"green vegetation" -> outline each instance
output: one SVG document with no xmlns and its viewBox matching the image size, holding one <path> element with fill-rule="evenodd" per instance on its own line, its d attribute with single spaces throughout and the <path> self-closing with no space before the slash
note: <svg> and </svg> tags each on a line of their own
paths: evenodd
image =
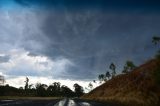
<svg viewBox="0 0 160 106">
<path fill-rule="evenodd" d="M 155 46 L 157 45 L 160 46 L 158 45 L 160 42 L 160 37 L 156 36 L 152 37 L 152 42 Z M 155 59 L 160 59 L 160 50 L 157 51 L 159 52 L 157 52 L 155 57 L 157 58 Z"/>
<path fill-rule="evenodd" d="M 84 93 L 83 87 L 79 85 L 77 83 L 75 84 L 74 85 L 75 96 L 78 97 L 82 96 Z"/>
<path fill-rule="evenodd" d="M 116 67 L 114 63 L 111 63 L 109 67 L 110 70 L 111 68 L 112 72 L 111 75 L 112 73 L 112 78 L 115 77 L 116 73 Z"/>
<path fill-rule="evenodd" d="M 127 73 L 135 69 L 136 67 L 132 61 L 126 61 L 125 66 L 124 64 L 124 68 L 122 72 L 123 73 Z"/>
<path fill-rule="evenodd" d="M 106 78 L 109 80 L 111 76 L 110 72 L 108 70 L 106 73 Z"/>
<path fill-rule="evenodd" d="M 101 84 L 101 82 L 109 80 L 111 78 L 115 77 L 116 75 L 116 67 L 114 63 L 111 63 L 109 67 L 110 70 L 111 70 L 111 74 L 110 75 L 110 71 L 107 71 L 105 74 L 100 74 L 98 77 L 98 78 L 100 82 Z"/>
<path fill-rule="evenodd" d="M 90 82 L 88 86 L 92 91 L 93 86 L 91 82 Z"/>
<path fill-rule="evenodd" d="M 100 82 L 105 81 L 105 77 L 106 78 L 104 74 L 100 74 L 98 77 L 98 78 Z"/>
<path fill-rule="evenodd" d="M 158 61 L 157 66 L 159 66 L 155 69 L 154 74 L 155 79 L 156 83 L 160 85 L 160 50 L 157 51 L 159 52 L 157 52 L 155 57 Z M 153 44 L 158 45 L 160 42 L 160 37 L 156 36 L 155 35 L 152 39 L 152 43 L 155 43 Z"/>
<path fill-rule="evenodd" d="M 152 44 L 153 42 L 156 46 L 160 41 L 160 37 L 156 36 L 153 36 L 152 39 Z"/>
<path fill-rule="evenodd" d="M 26 81 L 24 82 L 26 82 L 25 86 L 25 90 L 29 89 L 28 88 L 28 84 L 29 80 L 27 76 L 26 79 Z"/>
<path fill-rule="evenodd" d="M 64 85 L 60 86 L 62 85 L 58 82 L 55 82 L 52 84 L 48 86 L 45 84 L 37 83 L 34 88 L 32 83 L 30 86 L 29 83 L 29 79 L 27 76 L 26 79 L 24 89 L 23 88 L 23 87 L 18 88 L 20 89 L 7 85 L 1 85 L 0 88 L 0 96 L 12 96 L 16 97 L 14 96 L 29 97 L 78 97 L 83 95 L 84 94 L 83 87 L 77 84 L 74 84 L 75 91 L 72 91 L 71 89 Z"/>
</svg>

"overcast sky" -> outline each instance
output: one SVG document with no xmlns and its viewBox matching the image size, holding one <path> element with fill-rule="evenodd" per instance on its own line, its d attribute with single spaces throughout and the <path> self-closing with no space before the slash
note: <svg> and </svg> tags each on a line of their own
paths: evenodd
<svg viewBox="0 0 160 106">
<path fill-rule="evenodd" d="M 53 80 L 62 81 L 62 83 L 66 84 L 65 80 L 73 83 L 77 81 L 86 86 L 87 82 L 97 78 L 98 75 L 107 71 L 110 63 L 113 62 L 117 67 L 117 73 L 121 73 L 122 68 L 127 60 L 132 60 L 137 66 L 152 58 L 156 52 L 157 48 L 150 42 L 153 35 L 160 35 L 160 4 L 158 0 L 0 0 L 0 74 L 6 76 L 7 83 L 16 86 L 24 86 L 25 75 L 29 77 L 33 83 L 39 81 L 40 78 L 47 83 L 52 83 Z"/>
</svg>

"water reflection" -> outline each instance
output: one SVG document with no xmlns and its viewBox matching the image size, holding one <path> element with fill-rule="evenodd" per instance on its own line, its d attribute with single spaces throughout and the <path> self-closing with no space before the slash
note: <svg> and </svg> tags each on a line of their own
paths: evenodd
<svg viewBox="0 0 160 106">
<path fill-rule="evenodd" d="M 66 106 L 80 106 L 78 105 L 73 101 L 75 100 L 69 100 L 68 105 Z"/>
<path fill-rule="evenodd" d="M 15 100 L 1 100 L 1 102 L 10 102 Z"/>
<path fill-rule="evenodd" d="M 81 102 L 80 104 L 79 102 L 80 106 L 93 106 L 89 103 L 85 102 Z"/>
<path fill-rule="evenodd" d="M 60 101 L 56 104 L 53 106 L 65 106 L 65 104 L 67 101 L 67 99 L 64 99 Z"/>
<path fill-rule="evenodd" d="M 92 106 L 90 103 L 86 102 L 82 102 L 76 103 L 74 100 L 70 99 L 64 99 L 60 101 L 56 104 L 53 106 Z"/>
</svg>

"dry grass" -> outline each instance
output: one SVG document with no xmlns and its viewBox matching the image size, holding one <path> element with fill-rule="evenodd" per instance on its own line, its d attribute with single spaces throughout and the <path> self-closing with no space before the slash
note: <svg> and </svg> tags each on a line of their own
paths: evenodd
<svg viewBox="0 0 160 106">
<path fill-rule="evenodd" d="M 96 100 L 105 101 L 115 101 L 126 104 L 130 106 L 138 106 L 136 105 L 143 106 L 154 106 L 158 105 L 159 100 L 160 96 L 160 88 L 155 82 L 153 74 L 156 67 L 158 67 L 159 61 L 155 60 L 152 60 L 142 65 L 131 72 L 127 74 L 123 74 L 119 75 L 113 79 L 108 81 L 104 84 L 98 87 L 92 91 L 88 94 L 84 95 L 83 98 L 87 98 Z"/>
</svg>

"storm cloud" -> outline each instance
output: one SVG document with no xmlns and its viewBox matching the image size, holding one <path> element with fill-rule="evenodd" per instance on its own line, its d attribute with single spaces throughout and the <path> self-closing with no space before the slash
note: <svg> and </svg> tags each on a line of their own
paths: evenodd
<svg viewBox="0 0 160 106">
<path fill-rule="evenodd" d="M 15 0 L 14 3 L 16 5 L 16 9 L 11 9 L 1 10 L 0 20 L 2 20 L 0 23 L 0 35 L 2 39 L 0 43 L 4 47 L 0 47 L 1 53 L 10 55 L 10 57 L 14 57 L 13 53 L 13 49 L 20 50 L 24 56 L 21 60 L 29 62 L 34 60 L 31 58 L 42 57 L 48 58 L 44 61 L 40 61 L 38 64 L 45 67 L 52 67 L 45 69 L 48 71 L 37 71 L 41 69 L 31 68 L 27 68 L 30 67 L 34 67 L 35 63 L 27 65 L 27 67 L 21 67 L 13 68 L 7 73 L 4 69 L 3 73 L 11 75 L 13 73 L 17 75 L 46 76 L 50 75 L 54 78 L 78 80 L 95 79 L 99 74 L 104 73 L 108 70 L 109 63 L 113 62 L 116 64 L 118 73 L 120 73 L 124 64 L 126 60 L 132 60 L 136 65 L 140 65 L 147 60 L 153 57 L 157 48 L 152 44 L 151 39 L 153 35 L 159 35 L 160 33 L 159 26 L 160 28 L 160 11 L 155 2 L 150 5 L 146 2 L 140 2 L 137 8 L 135 2 L 131 3 L 123 1 L 122 3 L 105 2 L 104 0 L 100 0 L 100 3 L 98 0 L 94 0 L 90 4 L 90 0 L 84 1 L 84 0 L 79 4 L 80 0 L 77 1 L 69 0 L 68 4 L 65 0 L 56 1 L 58 0 L 53 0 L 54 2 L 50 0 L 45 2 L 41 0 L 37 3 L 36 0 Z M 8 58 L 0 57 L 0 61 L 7 61 Z M 44 6 L 48 6 L 50 8 L 40 8 Z M 50 61 L 51 65 L 48 65 Z"/>
<path fill-rule="evenodd" d="M 0 56 L 0 63 L 4 63 L 9 61 L 10 57 L 6 55 L 2 56 Z"/>
</svg>

